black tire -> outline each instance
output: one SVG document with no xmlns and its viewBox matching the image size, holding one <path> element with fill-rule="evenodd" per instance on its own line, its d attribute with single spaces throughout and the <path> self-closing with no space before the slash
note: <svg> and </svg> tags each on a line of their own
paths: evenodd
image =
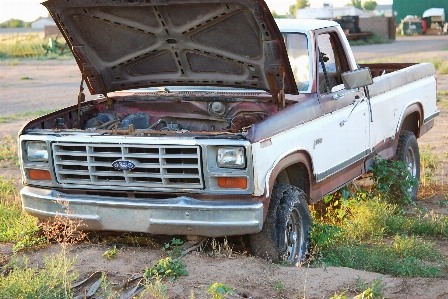
<svg viewBox="0 0 448 299">
<path fill-rule="evenodd" d="M 307 252 L 311 220 L 310 213 L 307 202 L 307 197 L 305 193 L 295 186 L 278 184 L 274 186 L 267 215 L 261 232 L 250 236 L 250 241 L 252 252 L 255 256 L 267 259 L 275 263 L 283 261 L 294 264 L 304 260 Z"/>
<path fill-rule="evenodd" d="M 394 159 L 406 163 L 408 167 L 408 170 L 418 181 L 420 177 L 420 158 L 419 149 L 416 137 L 413 132 L 407 131 L 401 131 L 399 137 L 398 144 L 396 152 Z M 411 192 L 412 200 L 416 200 L 418 189 L 418 183 L 412 188 Z"/>
</svg>

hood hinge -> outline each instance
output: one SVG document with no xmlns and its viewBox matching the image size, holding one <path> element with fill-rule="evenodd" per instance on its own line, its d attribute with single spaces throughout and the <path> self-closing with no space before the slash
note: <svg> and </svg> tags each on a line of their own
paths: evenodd
<svg viewBox="0 0 448 299">
<path fill-rule="evenodd" d="M 96 72 L 95 75 L 96 80 L 100 83 L 101 91 L 103 95 L 106 99 L 106 108 L 110 110 L 112 110 L 114 109 L 114 105 L 113 100 L 108 97 L 106 88 L 105 87 L 104 83 L 101 77 L 100 73 Z"/>
<path fill-rule="evenodd" d="M 81 102 L 82 104 L 85 100 L 85 94 L 83 93 L 84 89 L 83 84 L 85 82 L 86 76 L 84 72 L 82 72 L 82 77 L 80 85 L 80 90 L 78 94 L 78 109 L 77 118 L 79 123 L 81 124 L 80 118 L 81 114 Z"/>
<path fill-rule="evenodd" d="M 285 85 L 285 72 L 282 66 L 278 66 L 278 72 L 281 76 L 281 80 L 282 84 L 281 88 L 278 87 L 276 76 L 273 71 L 268 71 L 266 74 L 270 90 L 272 96 L 274 101 L 278 104 L 278 110 L 285 108 L 285 91 L 284 93 Z"/>
</svg>

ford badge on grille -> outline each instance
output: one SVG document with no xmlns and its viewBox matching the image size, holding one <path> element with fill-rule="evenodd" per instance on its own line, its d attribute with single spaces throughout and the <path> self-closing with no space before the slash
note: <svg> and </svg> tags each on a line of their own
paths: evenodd
<svg viewBox="0 0 448 299">
<path fill-rule="evenodd" d="M 135 168 L 135 166 L 134 162 L 130 161 L 122 160 L 117 160 L 112 163 L 112 167 L 116 169 L 117 170 L 131 170 Z"/>
</svg>

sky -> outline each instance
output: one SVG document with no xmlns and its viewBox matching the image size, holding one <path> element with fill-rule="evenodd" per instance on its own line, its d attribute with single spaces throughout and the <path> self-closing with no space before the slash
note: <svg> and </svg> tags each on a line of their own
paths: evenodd
<svg viewBox="0 0 448 299">
<path fill-rule="evenodd" d="M 44 0 L 0 0 L 0 23 L 1 23 L 12 18 L 19 19 L 29 22 L 29 21 L 33 21 L 40 16 L 46 17 L 48 13 L 44 6 L 39 4 Z M 267 3 L 271 10 L 275 10 L 278 14 L 283 14 L 287 12 L 290 5 L 295 3 L 295 0 L 266 0 Z M 350 2 L 350 0 L 309 0 L 312 7 L 320 7 L 324 2 L 333 4 L 333 6 L 342 6 L 345 4 Z M 393 0 L 375 0 L 379 4 L 391 4 Z"/>
</svg>

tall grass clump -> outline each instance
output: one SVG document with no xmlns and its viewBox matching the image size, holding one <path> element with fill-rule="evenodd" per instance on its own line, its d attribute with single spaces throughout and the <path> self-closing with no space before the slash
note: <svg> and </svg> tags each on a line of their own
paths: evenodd
<svg viewBox="0 0 448 299">
<path fill-rule="evenodd" d="M 58 299 L 65 299 L 72 298 L 73 293 L 69 285 L 77 278 L 77 274 L 73 270 L 74 260 L 65 258 L 61 252 L 59 255 L 44 258 L 44 267 L 40 269 L 28 266 L 28 261 L 25 256 L 20 260 L 16 257 L 11 260 L 0 272 L 2 279 L 0 279 L 0 298 L 23 298 Z"/>
<path fill-rule="evenodd" d="M 25 58 L 50 59 L 70 59 L 74 57 L 69 50 L 65 49 L 63 54 L 60 53 L 60 49 L 55 52 L 56 53 L 49 52 L 45 49 L 49 46 L 49 39 L 43 39 L 37 34 L 31 34 L 23 35 L 15 34 L 17 35 L 6 37 L 7 36 L 0 37 L 0 59 L 7 59 L 16 58 L 20 59 Z"/>
<path fill-rule="evenodd" d="M 313 212 L 315 221 L 310 234 L 312 256 L 317 263 L 333 266 L 340 266 L 398 276 L 409 277 L 421 276 L 426 277 L 437 277 L 444 275 L 442 269 L 448 266 L 448 259 L 436 249 L 435 244 L 431 239 L 435 237 L 448 237 L 448 217 L 431 213 L 407 214 L 402 205 L 412 204 L 409 192 L 410 188 L 415 182 L 413 178 L 401 171 L 408 171 L 395 161 L 386 163 L 379 160 L 377 165 L 373 167 L 373 187 L 368 190 L 362 190 L 354 186 L 343 188 L 336 193 L 326 197 L 323 206 Z"/>
<path fill-rule="evenodd" d="M 4 58 L 31 58 L 43 55 L 46 52 L 42 46 L 44 41 L 37 35 L 29 35 L 23 36 L 17 35 L 7 39 L 3 39 L 0 45 L 0 56 Z"/>
<path fill-rule="evenodd" d="M 433 182 L 433 178 L 441 160 L 441 159 L 438 155 L 431 151 L 432 150 L 428 147 L 422 147 L 420 150 L 420 162 L 421 168 L 420 177 L 420 181 L 423 186 L 425 186 Z"/>
<path fill-rule="evenodd" d="M 2 142 L 0 144 L 0 167 L 5 168 L 7 168 L 11 166 L 19 166 L 19 164 L 17 152 L 17 142 L 15 138 L 10 135 L 5 135 L 3 138 Z"/>
<path fill-rule="evenodd" d="M 448 61 L 446 61 L 442 58 L 433 58 L 429 60 L 434 66 L 438 73 L 443 74 L 448 74 Z"/>
<path fill-rule="evenodd" d="M 46 243 L 46 238 L 39 235 L 38 233 L 39 229 L 37 225 L 37 219 L 34 217 L 29 215 L 22 210 L 18 193 L 15 187 L 12 179 L 6 179 L 0 176 L 0 242 L 17 243 L 14 247 L 14 251 L 39 247 Z"/>
</svg>

